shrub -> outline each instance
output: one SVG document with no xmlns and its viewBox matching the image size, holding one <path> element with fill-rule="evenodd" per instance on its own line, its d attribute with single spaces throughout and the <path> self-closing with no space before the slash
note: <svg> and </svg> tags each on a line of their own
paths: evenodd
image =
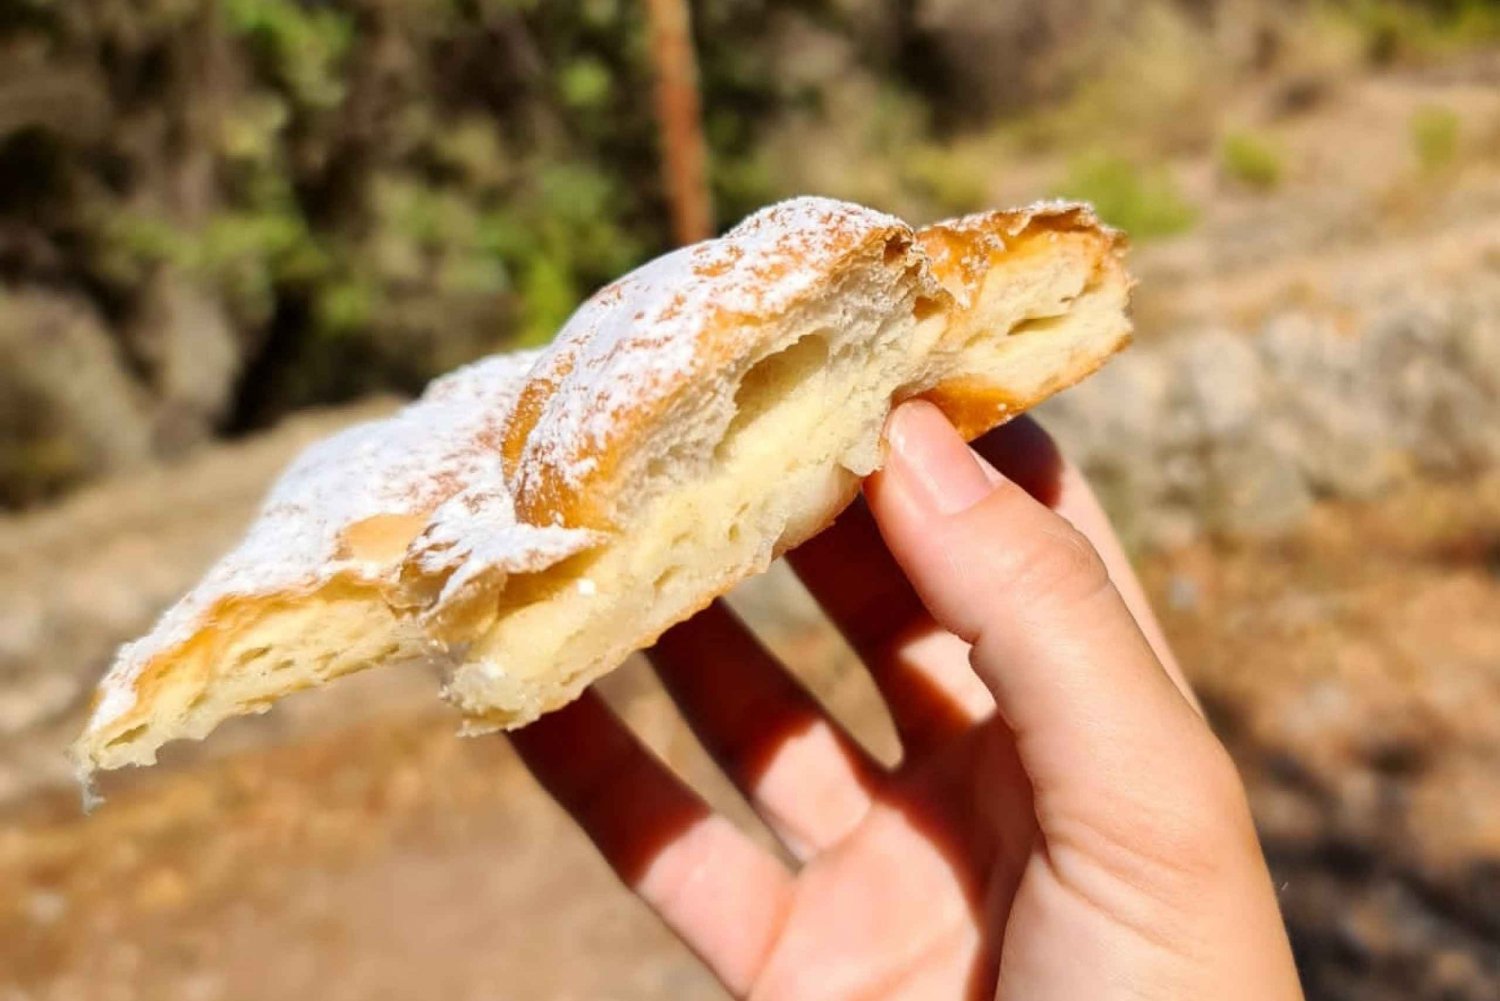
<svg viewBox="0 0 1500 1001">
<path fill-rule="evenodd" d="M 1461 122 L 1458 114 L 1451 109 L 1439 106 L 1426 106 L 1415 112 L 1411 119 L 1410 134 L 1413 150 L 1424 173 L 1437 173 L 1449 167 L 1457 158 L 1461 133 Z"/>
<path fill-rule="evenodd" d="M 1251 132 L 1235 132 L 1225 137 L 1220 148 L 1220 167 L 1225 176 L 1245 186 L 1264 191 L 1275 189 L 1283 181 L 1285 173 L 1284 154 L 1269 139 Z"/>
<path fill-rule="evenodd" d="M 1074 159 L 1056 192 L 1058 196 L 1091 202 L 1104 220 L 1141 240 L 1173 235 L 1190 229 L 1197 220 L 1197 210 L 1180 191 L 1170 172 L 1163 166 L 1147 167 L 1127 158 L 1107 153 L 1094 153 Z"/>
<path fill-rule="evenodd" d="M 233 31 L 250 40 L 265 68 L 300 101 L 310 107 L 328 109 L 336 107 L 345 95 L 344 60 L 355 42 L 354 19 L 351 15 L 319 7 L 307 7 L 292 0 L 227 0 L 224 8 L 228 24 Z"/>
<path fill-rule="evenodd" d="M 1402 58 L 1439 55 L 1490 44 L 1500 37 L 1500 7 L 1491 0 L 1445 0 L 1441 2 L 1418 3 L 1411 0 L 1333 0 L 1330 6 L 1333 14 L 1354 28 L 1363 41 L 1369 57 L 1376 62 L 1388 62 Z"/>
</svg>

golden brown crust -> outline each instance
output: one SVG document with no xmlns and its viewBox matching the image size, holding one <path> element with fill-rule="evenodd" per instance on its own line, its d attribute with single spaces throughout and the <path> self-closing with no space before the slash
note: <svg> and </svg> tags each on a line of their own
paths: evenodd
<svg viewBox="0 0 1500 1001">
<path fill-rule="evenodd" d="M 1102 224 L 1089 206 L 1075 203 L 1043 203 L 1026 208 L 986 212 L 944 221 L 922 228 L 917 235 L 936 275 L 945 288 L 962 298 L 972 295 L 990 268 L 1004 257 L 1024 252 L 1024 246 L 1046 233 L 1086 234 L 1095 241 L 1100 258 L 1111 257 L 1120 262 L 1128 245 L 1124 233 Z"/>
<path fill-rule="evenodd" d="M 757 333 L 816 294 L 823 294 L 862 259 L 920 262 L 910 228 L 894 218 L 844 203 L 806 199 L 762 212 L 722 238 L 678 251 L 603 289 L 573 316 L 522 393 L 503 434 L 507 473 L 519 517 L 534 524 L 610 529 L 627 462 L 644 432 L 661 424 L 696 381 L 709 379 L 738 363 L 754 345 Z M 929 295 L 944 295 L 935 285 Z"/>
<path fill-rule="evenodd" d="M 567 346 L 555 341 L 551 349 L 542 357 L 519 393 L 512 413 L 505 421 L 500 432 L 502 456 L 508 476 L 515 476 L 525 450 L 527 440 L 537 424 L 548 399 L 557 391 L 559 385 L 572 369 L 576 346 Z"/>
<path fill-rule="evenodd" d="M 918 240 L 931 259 L 934 273 L 959 303 L 960 314 L 974 308 L 983 293 L 984 282 L 1025 257 L 1052 251 L 1059 236 L 1067 237 L 1087 255 L 1092 285 L 1120 282 L 1128 292 L 1129 282 L 1123 261 L 1128 242 L 1124 233 L 1102 224 L 1089 206 L 1056 202 L 1020 209 L 981 213 L 928 226 L 918 232 Z M 1074 369 L 1057 371 L 1044 383 L 1019 393 L 1015 387 L 1001 387 L 974 375 L 964 375 L 941 382 L 919 395 L 940 408 L 963 436 L 971 441 L 1053 395 L 1084 379 L 1130 342 L 1128 329 L 1109 352 Z M 953 333 L 964 333 L 962 314 L 950 325 Z"/>
<path fill-rule="evenodd" d="M 966 440 L 973 440 L 1027 409 L 1030 404 L 980 380 L 964 378 L 946 381 L 920 394 L 920 398 L 936 405 Z"/>
<path fill-rule="evenodd" d="M 736 231 L 719 240 L 681 251 L 603 289 L 576 314 L 532 374 L 500 436 L 518 517 L 531 523 L 610 530 L 616 519 L 615 500 L 631 473 L 626 467 L 643 434 L 666 421 L 694 381 L 709 378 L 744 357 L 758 327 L 770 324 L 815 290 L 789 281 L 816 272 L 822 289 L 837 283 L 840 271 L 878 253 L 887 262 L 925 263 L 942 288 L 929 288 L 924 297 L 942 303 L 951 295 L 962 307 L 978 298 L 985 277 L 1001 262 L 1048 250 L 1048 234 L 1083 234 L 1098 267 L 1119 266 L 1123 235 L 1100 224 L 1090 208 L 1057 202 L 1020 210 L 982 213 L 933 225 L 915 234 L 900 221 L 851 206 L 825 203 L 813 231 L 768 212 L 755 221 L 776 236 Z M 933 387 L 925 393 L 972 436 L 989 429 L 1035 402 L 971 379 Z M 652 297 L 661 283 L 675 283 L 678 293 L 663 304 Z M 572 418 L 559 434 L 557 417 L 570 411 Z"/>
</svg>

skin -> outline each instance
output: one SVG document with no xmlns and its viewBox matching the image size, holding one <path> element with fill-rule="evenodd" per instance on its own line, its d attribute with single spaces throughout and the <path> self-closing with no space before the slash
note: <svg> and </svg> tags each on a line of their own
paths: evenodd
<svg viewBox="0 0 1500 1001">
<path fill-rule="evenodd" d="M 668 632 L 648 656 L 697 737 L 789 850 L 791 866 L 735 829 L 650 755 L 592 694 L 512 736 L 531 771 L 582 827 L 622 878 L 701 958 L 734 996 L 761 999 L 1003 998 L 1030 1001 L 1215 998 L 1221 1001 L 1293 1001 L 1303 995 L 1238 773 L 1201 715 L 1113 533 L 1088 487 L 1035 424 L 1020 419 L 968 448 L 934 406 L 914 402 L 898 409 L 888 425 L 889 459 L 866 486 L 865 501 L 790 557 L 796 571 L 869 668 L 902 738 L 902 761 L 887 769 L 864 752 L 720 604 Z"/>
</svg>

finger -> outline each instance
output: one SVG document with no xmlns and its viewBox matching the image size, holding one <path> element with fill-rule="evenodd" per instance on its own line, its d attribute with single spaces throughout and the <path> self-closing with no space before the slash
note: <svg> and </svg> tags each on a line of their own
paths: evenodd
<svg viewBox="0 0 1500 1001">
<path fill-rule="evenodd" d="M 1082 472 L 1063 455 L 1049 434 L 1033 419 L 1024 415 L 978 438 L 971 446 L 1001 474 L 1068 521 L 1090 541 L 1098 553 L 1123 601 L 1173 681 L 1193 707 L 1202 713 L 1121 542 Z"/>
<path fill-rule="evenodd" d="M 935 623 L 888 550 L 865 504 L 856 502 L 828 529 L 789 554 L 787 558 L 806 587 L 869 670 L 886 703 L 908 759 L 921 756 L 928 748 L 964 731 L 994 711 L 993 699 L 968 665 L 968 645 Z"/>
<path fill-rule="evenodd" d="M 723 604 L 716 602 L 692 619 L 668 630 L 646 654 L 700 742 L 784 844 L 799 858 L 806 858 L 838 842 L 862 820 L 870 808 L 871 792 L 882 770 L 823 710 L 812 696 L 785 671 Z"/>
<path fill-rule="evenodd" d="M 650 754 L 596 696 L 587 691 L 577 701 L 510 735 L 511 741 L 534 776 L 583 829 L 615 871 L 712 970 L 736 995 L 747 991 L 778 929 L 792 885 L 784 866 L 722 818 L 712 814 L 702 800 Z"/>
<path fill-rule="evenodd" d="M 1019 752 L 1039 796 L 1052 789 L 1106 794 L 1152 774 L 1153 780 L 1187 776 L 1195 752 L 1217 746 L 1157 658 L 1111 582 L 1105 564 L 1083 535 L 969 450 L 936 408 L 921 403 L 902 406 L 889 424 L 890 458 L 867 487 L 872 511 L 894 555 L 937 620 L 975 646 L 970 659 L 1016 737 Z"/>
</svg>

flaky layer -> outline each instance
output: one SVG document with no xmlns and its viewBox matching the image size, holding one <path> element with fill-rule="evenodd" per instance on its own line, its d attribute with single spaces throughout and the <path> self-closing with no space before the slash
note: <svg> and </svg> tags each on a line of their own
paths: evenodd
<svg viewBox="0 0 1500 1001">
<path fill-rule="evenodd" d="M 919 395 L 941 406 L 967 436 L 974 437 L 1092 372 L 1129 339 L 1125 308 L 1129 288 L 1116 237 L 1079 206 L 1056 206 L 956 220 L 917 235 L 931 275 L 907 273 L 905 250 L 860 268 L 757 328 L 734 325 L 699 335 L 739 344 L 738 356 L 678 389 L 690 401 L 683 411 L 638 412 L 628 429 L 636 502 L 611 509 L 617 520 L 603 545 L 478 601 L 478 617 L 451 616 L 444 638 L 468 651 L 446 688 L 476 730 L 516 726 L 566 702 L 629 654 L 829 524 L 856 494 L 860 479 L 878 466 L 881 429 L 892 406 Z"/>
<path fill-rule="evenodd" d="M 436 380 L 420 400 L 393 417 L 353 427 L 310 447 L 279 479 L 244 539 L 143 637 L 123 647 L 99 687 L 87 728 L 73 750 L 82 770 L 149 763 L 166 740 L 202 736 L 228 716 L 262 711 L 284 695 L 378 663 L 433 660 L 432 644 L 416 621 L 398 614 L 387 599 L 413 540 L 456 494 L 486 492 L 507 499 L 499 457 L 483 444 L 510 407 L 538 353 L 523 352 L 488 359 Z M 491 504 L 486 514 L 491 525 L 509 518 L 513 527 L 500 566 L 528 570 L 550 565 L 590 544 L 588 534 L 516 524 L 508 502 Z"/>
<path fill-rule="evenodd" d="M 75 752 L 83 770 L 149 761 L 167 739 L 201 736 L 226 716 L 262 710 L 283 694 L 381 663 L 422 660 L 448 671 L 447 695 L 480 727 L 518 725 L 572 698 L 589 681 L 835 518 L 880 459 L 880 430 L 892 405 L 913 395 L 932 399 L 971 437 L 1085 376 L 1129 339 L 1120 240 L 1080 205 L 1052 205 L 966 217 L 917 232 L 889 216 L 825 199 L 800 199 L 759 213 L 722 238 L 661 258 L 595 295 L 540 356 L 501 356 L 446 377 L 404 412 L 319 444 L 287 472 L 244 542 L 142 640 L 122 650 Z"/>
<path fill-rule="evenodd" d="M 695 405 L 703 387 L 733 377 L 737 368 L 760 352 L 762 340 L 776 337 L 775 324 L 853 272 L 903 276 L 906 272 L 924 295 L 943 296 L 914 245 L 913 231 L 895 218 L 846 203 L 808 197 L 776 206 L 753 217 L 723 237 L 665 255 L 599 292 L 568 321 L 524 389 L 503 433 L 508 479 L 520 515 L 532 523 L 607 528 L 627 516 L 637 494 L 651 490 L 645 457 L 654 452 L 646 438 L 685 420 L 699 420 Z"/>
</svg>

